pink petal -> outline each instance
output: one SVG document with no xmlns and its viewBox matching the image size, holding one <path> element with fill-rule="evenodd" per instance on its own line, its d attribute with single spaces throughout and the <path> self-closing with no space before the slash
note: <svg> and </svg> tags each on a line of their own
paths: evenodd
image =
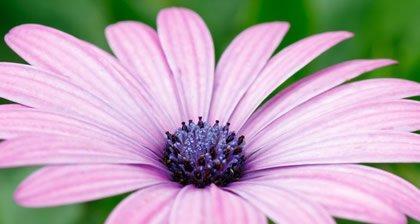
<svg viewBox="0 0 420 224">
<path fill-rule="evenodd" d="M 304 166 L 265 170 L 265 171 L 250 173 L 246 178 L 252 181 L 260 181 L 266 183 L 283 183 L 279 185 L 293 189 L 300 190 L 297 186 L 305 184 L 309 181 L 313 180 L 317 180 L 331 181 L 343 184 L 349 187 L 360 190 L 370 195 L 374 196 L 403 213 L 404 213 L 420 221 L 420 191 L 414 185 L 395 175 L 378 169 L 365 166 L 355 165 L 313 165 L 311 166 Z M 316 184 L 308 184 L 308 187 L 319 188 Z M 345 208 L 345 204 L 339 207 Z M 311 197 L 311 195 L 306 196 Z"/>
<path fill-rule="evenodd" d="M 262 153 L 253 160 L 247 162 L 250 170 L 256 170 L 281 166 L 316 164 L 349 163 L 378 163 L 405 162 L 409 163 L 416 162 L 420 162 L 420 135 L 395 131 L 353 131 L 348 133 L 342 133 L 322 138 L 307 139 L 298 144 L 283 147 L 273 146 L 274 150 L 267 150 Z"/>
<path fill-rule="evenodd" d="M 65 79 L 35 68 L 30 66 L 8 63 L 0 63 L 0 96 L 24 105 L 45 110 L 64 113 L 99 123 L 110 128 L 124 133 L 128 135 L 137 135 L 142 134 L 150 142 L 149 147 L 159 147 L 162 142 L 161 134 L 156 128 L 146 129 L 135 124 L 140 124 L 139 120 L 135 121 L 131 121 L 125 116 L 113 109 L 119 105 L 110 105 L 106 103 L 77 86 L 69 82 Z"/>
<path fill-rule="evenodd" d="M 232 128 L 236 130 L 240 128 L 254 111 L 263 101 L 264 99 L 280 85 L 295 73 L 318 56 L 333 46 L 348 38 L 352 37 L 352 34 L 348 32 L 330 32 L 316 35 L 304 39 L 284 49 L 270 60 L 255 81 L 250 87 L 242 98 L 231 117 Z"/>
<path fill-rule="evenodd" d="M 9 32 L 5 38 L 8 45 L 28 62 L 43 70 L 47 71 L 52 75 L 59 77 L 80 88 L 77 92 L 83 91 L 89 93 L 107 104 L 111 105 L 112 109 L 125 116 L 125 119 L 120 119 L 123 121 L 128 119 L 132 125 L 139 126 L 151 133 L 157 128 L 153 118 L 159 114 L 150 114 L 150 111 L 144 110 L 144 106 L 149 103 L 144 96 L 141 90 L 142 87 L 137 84 L 131 74 L 126 71 L 116 60 L 107 53 L 88 43 L 55 29 L 40 25 L 30 24 L 17 26 Z"/>
<path fill-rule="evenodd" d="M 288 30 L 290 24 L 283 22 L 273 22 L 254 26 L 247 29 L 237 36 L 227 48 L 221 57 L 216 69 L 215 84 L 213 93 L 213 97 L 211 109 L 211 120 L 219 120 L 223 123 L 228 121 L 229 117 L 242 97 L 257 77 Z"/>
<path fill-rule="evenodd" d="M 160 11 L 157 19 L 158 33 L 165 55 L 172 72 L 185 114 L 184 120 L 195 119 L 199 116 L 203 116 L 206 119 L 208 115 L 213 87 L 214 71 L 214 50 L 212 38 L 203 20 L 194 12 L 190 10 L 182 8 L 171 8 Z"/>
<path fill-rule="evenodd" d="M 105 224 L 133 224 L 146 223 L 151 224 L 168 223 L 168 217 L 174 200 L 181 187 L 174 184 L 162 184 L 142 189 L 134 193 L 124 200 L 116 207 L 108 218 Z"/>
<path fill-rule="evenodd" d="M 259 223 L 263 224 L 267 222 L 265 216 L 242 199 L 231 193 L 223 190 L 214 185 L 203 189 L 200 189 L 190 185 L 188 185 L 180 191 L 175 200 L 170 217 L 170 223 L 176 224 L 187 223 L 200 223 L 204 224 L 207 223 L 211 224 L 238 223 L 248 224 Z"/>
<path fill-rule="evenodd" d="M 397 79 L 371 79 L 348 84 L 335 88 L 317 96 L 296 107 L 274 121 L 254 137 L 248 137 L 248 148 L 251 152 L 260 149 L 268 144 L 272 145 L 279 143 L 279 136 L 311 120 L 326 114 L 330 112 L 339 110 L 357 103 L 366 103 L 378 101 L 379 98 L 382 101 L 389 101 L 419 95 L 420 93 L 420 85 L 414 82 Z"/>
<path fill-rule="evenodd" d="M 286 178 L 281 181 L 272 181 L 268 182 L 258 180 L 246 182 L 250 185 L 262 184 L 269 185 L 274 188 L 285 188 L 297 193 L 302 197 L 319 204 L 329 212 L 332 216 L 372 223 L 392 223 L 401 224 L 406 223 L 406 217 L 395 208 L 385 202 L 381 199 L 367 192 L 350 185 L 331 180 L 327 180 L 319 178 L 314 178 L 296 181 Z"/>
<path fill-rule="evenodd" d="M 236 193 L 248 201 L 270 217 L 274 221 L 278 223 L 317 223 L 321 224 L 330 223 L 335 223 L 331 216 L 319 205 L 296 194 L 281 187 L 277 187 L 275 188 L 252 182 L 238 182 L 240 183 L 235 183 L 228 187 L 228 189 Z"/>
<path fill-rule="evenodd" d="M 145 141 L 142 136 L 137 133 L 133 136 L 128 136 L 109 127 L 102 125 L 98 122 L 86 121 L 80 118 L 76 118 L 68 115 L 54 112 L 47 112 L 15 104 L 10 105 L 0 105 L 0 138 L 5 139 L 14 138 L 18 136 L 43 134 L 73 137 L 83 137 L 107 142 L 121 146 L 121 147 L 130 146 L 134 148 L 142 148 L 141 142 Z"/>
<path fill-rule="evenodd" d="M 324 92 L 325 92 L 341 84 L 366 72 L 395 63 L 393 60 L 378 59 L 376 60 L 354 60 L 341 63 L 322 70 L 299 81 L 282 91 L 266 103 L 251 116 L 241 131 L 248 137 L 252 137 L 272 122 L 297 106 Z"/>
<path fill-rule="evenodd" d="M 156 184 L 168 182 L 167 176 L 160 171 L 144 166 L 120 165 L 71 165 L 69 166 L 51 166 L 41 169 L 33 174 L 20 184 L 15 194 L 15 199 L 19 205 L 30 207 L 38 207 L 55 206 L 89 201 L 124 193 Z"/>
<path fill-rule="evenodd" d="M 393 130 L 409 132 L 420 130 L 420 102 L 409 100 L 392 100 L 394 101 L 361 103 L 348 106 L 322 115 L 304 122 L 282 135 L 277 140 L 282 145 L 294 144 L 296 142 L 301 142 L 309 138 L 318 138 L 323 137 L 337 133 L 366 130 Z"/>
<path fill-rule="evenodd" d="M 12 167 L 38 165 L 53 164 L 87 164 L 98 163 L 131 164 L 146 164 L 164 168 L 158 160 L 147 157 L 138 153 L 122 149 L 120 147 L 99 141 L 93 141 L 90 139 L 74 139 L 67 137 L 55 137 L 43 135 L 41 136 L 28 136 L 11 139 L 0 143 L 0 167 L 5 168 Z"/>
<path fill-rule="evenodd" d="M 126 83 L 117 83 L 122 80 L 122 75 L 129 79 L 129 74 L 125 73 L 121 66 L 107 53 L 88 43 L 53 28 L 34 24 L 27 24 L 13 28 L 5 37 L 7 43 L 14 51 L 31 64 L 62 77 L 66 77 L 73 83 L 78 85 L 87 90 L 92 91 L 93 94 L 107 101 L 114 99 L 113 103 L 121 102 L 123 98 L 118 94 L 127 94 L 126 90 L 131 88 L 122 89 Z M 115 90 L 111 93 L 108 89 Z"/>
<path fill-rule="evenodd" d="M 135 77 L 140 84 L 141 82 L 149 98 L 156 102 L 153 106 L 159 107 L 154 110 L 162 114 L 161 121 L 161 126 L 165 127 L 165 130 L 173 130 L 178 127 L 181 121 L 181 113 L 178 100 L 171 73 L 160 45 L 156 31 L 144 24 L 136 22 L 127 21 L 115 24 L 107 27 L 106 32 L 107 39 L 113 51 L 121 62 Z"/>
<path fill-rule="evenodd" d="M 259 210 L 246 202 L 236 195 L 230 192 L 223 190 L 213 184 L 210 188 L 210 191 L 212 199 L 212 207 L 214 211 L 217 216 L 213 216 L 215 222 L 220 224 L 227 223 L 266 223 L 267 219 L 263 213 L 259 212 Z"/>
</svg>

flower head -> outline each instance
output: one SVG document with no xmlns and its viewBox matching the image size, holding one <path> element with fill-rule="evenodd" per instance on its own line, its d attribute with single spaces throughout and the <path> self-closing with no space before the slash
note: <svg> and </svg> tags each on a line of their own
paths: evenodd
<svg viewBox="0 0 420 224">
<path fill-rule="evenodd" d="M 266 223 L 266 216 L 277 223 L 334 223 L 332 216 L 377 223 L 406 223 L 406 215 L 420 221 L 420 191 L 414 186 L 393 174 L 356 163 L 420 162 L 420 136 L 414 133 L 420 126 L 420 103 L 406 98 L 420 95 L 420 84 L 400 79 L 375 79 L 346 83 L 363 73 L 395 63 L 387 59 L 347 61 L 322 70 L 291 85 L 263 104 L 267 96 L 296 72 L 329 48 L 352 36 L 349 32 L 328 32 L 309 37 L 289 46 L 272 56 L 289 27 L 286 22 L 273 22 L 253 26 L 240 33 L 226 49 L 216 66 L 212 38 L 203 20 L 189 9 L 171 8 L 160 11 L 157 21 L 157 31 L 139 22 L 121 22 L 107 27 L 106 35 L 115 57 L 86 42 L 52 28 L 39 25 L 22 25 L 11 30 L 6 37 L 7 44 L 31 65 L 0 63 L 0 96 L 17 103 L 0 106 L 0 161 L 0 167 L 47 165 L 26 179 L 18 188 L 15 195 L 17 203 L 30 207 L 54 206 L 88 201 L 133 191 L 111 214 L 106 223 Z"/>
</svg>

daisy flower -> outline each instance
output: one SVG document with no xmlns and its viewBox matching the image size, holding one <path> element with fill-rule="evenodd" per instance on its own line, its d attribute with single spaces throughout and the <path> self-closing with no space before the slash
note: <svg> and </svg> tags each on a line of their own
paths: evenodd
<svg viewBox="0 0 420 224">
<path fill-rule="evenodd" d="M 23 166 L 46 165 L 22 182 L 15 193 L 16 203 L 29 207 L 45 207 L 85 202 L 128 192 L 134 192 L 117 206 L 107 220 L 107 224 L 162 223 L 266 223 L 268 218 L 279 223 L 334 223 L 332 216 L 374 223 L 406 223 L 408 216 L 420 221 L 420 193 L 417 187 L 390 173 L 357 163 L 407 163 L 420 161 L 420 136 L 414 133 L 420 126 L 420 103 L 409 98 L 420 94 L 420 85 L 412 81 L 389 78 L 347 82 L 363 73 L 395 63 L 386 59 L 348 61 L 326 68 L 291 85 L 263 104 L 268 95 L 300 69 L 326 50 L 352 36 L 349 32 L 327 32 L 308 37 L 273 54 L 289 27 L 287 22 L 271 22 L 250 27 L 239 34 L 226 49 L 216 66 L 212 38 L 203 20 L 189 9 L 171 8 L 160 11 L 157 20 L 157 31 L 142 23 L 127 21 L 108 26 L 106 36 L 116 57 L 86 42 L 52 28 L 33 24 L 21 25 L 11 30 L 5 37 L 7 44 L 30 64 L 0 63 L 0 96 L 17 104 L 0 105 L 0 167 L 6 168 Z"/>
</svg>

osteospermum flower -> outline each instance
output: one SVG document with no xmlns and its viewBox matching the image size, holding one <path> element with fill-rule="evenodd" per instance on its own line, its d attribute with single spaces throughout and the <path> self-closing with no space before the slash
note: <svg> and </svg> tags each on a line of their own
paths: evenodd
<svg viewBox="0 0 420 224">
<path fill-rule="evenodd" d="M 328 32 L 309 37 L 287 47 L 271 57 L 289 27 L 286 22 L 272 22 L 254 26 L 240 33 L 227 48 L 216 66 L 211 35 L 200 16 L 186 9 L 171 8 L 159 12 L 156 31 L 146 25 L 135 22 L 121 22 L 107 27 L 106 36 L 116 58 L 88 43 L 54 29 L 39 25 L 22 25 L 11 30 L 6 37 L 7 44 L 31 65 L 0 63 L 0 96 L 17 103 L 0 107 L 0 159 L 0 167 L 47 165 L 26 179 L 17 189 L 15 199 L 21 205 L 31 207 L 54 206 L 88 201 L 133 191 L 109 216 L 107 223 L 267 223 L 267 217 L 279 223 L 334 223 L 333 216 L 375 223 L 405 223 L 408 215 L 420 221 L 420 193 L 416 187 L 393 174 L 355 163 L 420 162 L 420 137 L 413 132 L 420 128 L 420 103 L 405 98 L 420 95 L 420 84 L 400 79 L 375 79 L 346 83 L 364 72 L 395 63 L 391 60 L 352 60 L 326 68 L 293 84 L 259 107 L 266 97 L 293 74 L 327 49 L 352 36 L 349 32 Z"/>
</svg>

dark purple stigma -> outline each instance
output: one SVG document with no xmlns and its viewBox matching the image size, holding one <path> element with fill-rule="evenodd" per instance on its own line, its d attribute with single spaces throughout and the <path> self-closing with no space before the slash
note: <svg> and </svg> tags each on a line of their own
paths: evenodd
<svg viewBox="0 0 420 224">
<path fill-rule="evenodd" d="M 163 162 L 172 174 L 173 180 L 184 185 L 192 184 L 200 188 L 207 186 L 213 183 L 219 186 L 225 186 L 230 183 L 239 179 L 242 174 L 245 158 L 242 151 L 245 143 L 244 136 L 236 136 L 235 132 L 229 130 L 229 123 L 221 126 L 217 120 L 212 126 L 200 117 L 196 124 L 191 119 L 188 123 L 182 122 L 182 126 L 173 134 L 166 132 L 167 141 L 163 155 Z"/>
</svg>

